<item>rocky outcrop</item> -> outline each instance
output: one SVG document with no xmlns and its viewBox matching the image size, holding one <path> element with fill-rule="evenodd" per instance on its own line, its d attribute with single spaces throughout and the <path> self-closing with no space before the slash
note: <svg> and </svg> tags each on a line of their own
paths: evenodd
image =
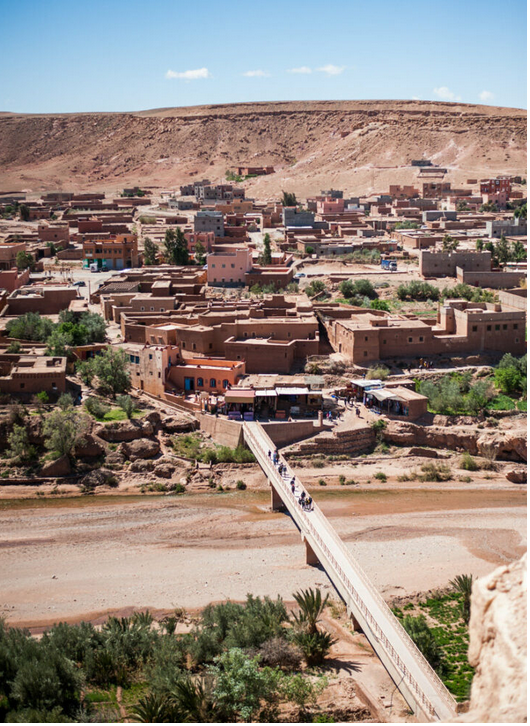
<svg viewBox="0 0 530 726">
<path fill-rule="evenodd" d="M 325 456 L 330 455 L 345 455 L 343 454 L 355 455 L 371 451 L 376 442 L 374 433 L 370 426 L 362 426 L 357 428 L 341 431 L 325 431 L 302 443 L 296 444 L 288 449 L 288 456 L 304 456 L 318 454 Z"/>
<path fill-rule="evenodd" d="M 470 707 L 468 713 L 458 719 L 459 722 L 480 723 L 526 723 L 527 653 L 527 579 L 525 555 L 521 560 L 498 568 L 491 574 L 476 581 L 473 585 L 470 630 L 469 661 L 476 669 L 471 691 Z"/>
<path fill-rule="evenodd" d="M 488 432 L 481 435 L 477 440 L 477 446 L 479 454 L 486 454 L 493 449 L 497 459 L 502 460 L 523 461 L 527 461 L 527 435 L 525 430 L 503 431 Z"/>
<path fill-rule="evenodd" d="M 169 457 L 162 457 L 157 463 L 154 469 L 154 472 L 157 477 L 162 478 L 171 479 L 177 468 L 175 462 Z"/>
<path fill-rule="evenodd" d="M 155 439 L 140 438 L 133 441 L 125 442 L 120 445 L 119 450 L 125 457 L 131 461 L 135 461 L 137 459 L 150 459 L 156 456 L 160 451 L 160 443 Z"/>
<path fill-rule="evenodd" d="M 520 468 L 515 468 L 509 470 L 505 472 L 506 479 L 513 483 L 522 484 L 527 482 L 527 473 L 526 469 Z"/>
<path fill-rule="evenodd" d="M 177 416 L 165 416 L 160 423 L 161 429 L 165 432 L 170 434 L 183 433 L 187 433 L 197 429 L 198 425 L 198 421 L 191 421 L 180 418 Z"/>
<path fill-rule="evenodd" d="M 72 471 L 69 457 L 66 454 L 57 459 L 44 464 L 40 473 L 42 477 L 61 477 L 70 475 Z"/>
<path fill-rule="evenodd" d="M 108 424 L 102 424 L 95 427 L 93 432 L 95 435 L 108 442 L 125 442 L 132 441 L 136 439 L 154 435 L 154 426 L 149 420 L 128 420 L 126 421 L 112 422 Z"/>
<path fill-rule="evenodd" d="M 146 473 L 154 471 L 154 462 L 150 460 L 138 459 L 131 463 L 129 470 L 134 473 Z"/>
<path fill-rule="evenodd" d="M 88 490 L 93 490 L 98 486 L 107 486 L 114 487 L 118 485 L 118 481 L 114 472 L 109 469 L 101 467 L 103 468 L 93 470 L 84 476 L 80 483 L 83 489 Z"/>
<path fill-rule="evenodd" d="M 107 449 L 106 443 L 99 437 L 93 434 L 86 434 L 81 441 L 77 443 L 74 449 L 74 455 L 78 458 L 95 458 L 104 455 Z"/>
<path fill-rule="evenodd" d="M 384 440 L 388 443 L 392 443 L 402 446 L 423 446 L 460 451 L 466 451 L 473 455 L 491 455 L 493 450 L 496 459 L 507 461 L 526 461 L 526 432 L 522 429 L 499 431 L 485 430 L 479 430 L 475 427 L 449 428 L 434 426 L 422 426 L 410 423 L 389 421 L 387 427 L 383 432 Z"/>
</svg>

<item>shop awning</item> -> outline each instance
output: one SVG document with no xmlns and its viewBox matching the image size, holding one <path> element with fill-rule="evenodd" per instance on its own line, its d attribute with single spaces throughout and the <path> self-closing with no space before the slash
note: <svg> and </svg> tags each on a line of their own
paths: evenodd
<svg viewBox="0 0 530 726">
<path fill-rule="evenodd" d="M 243 391 L 231 390 L 225 392 L 225 403 L 253 403 L 255 396 L 255 390 L 245 390 Z"/>
<path fill-rule="evenodd" d="M 380 388 L 383 384 L 382 380 L 378 379 L 358 379 L 356 380 L 351 380 L 350 383 L 351 384 L 364 389 L 375 388 Z"/>
<path fill-rule="evenodd" d="M 255 396 L 258 397 L 277 397 L 277 392 L 273 389 L 258 389 L 256 390 L 255 391 Z"/>
<path fill-rule="evenodd" d="M 390 391 L 383 389 L 378 389 L 370 392 L 370 396 L 371 395 L 375 398 L 381 402 L 385 400 L 397 398 L 396 394 Z"/>
<path fill-rule="evenodd" d="M 306 387 L 294 387 L 290 388 L 277 388 L 276 390 L 278 395 L 306 395 L 309 393 L 309 389 Z"/>
</svg>

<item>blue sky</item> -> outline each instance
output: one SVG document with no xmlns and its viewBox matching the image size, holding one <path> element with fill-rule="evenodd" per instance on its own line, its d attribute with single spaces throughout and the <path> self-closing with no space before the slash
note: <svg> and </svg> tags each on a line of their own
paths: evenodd
<svg viewBox="0 0 530 726">
<path fill-rule="evenodd" d="M 526 3 L 521 0 L 451 0 L 429 3 L 406 0 L 336 0 L 321 3 L 314 0 L 212 0 L 87 0 L 0 0 L 0 110 L 19 112 L 131 111 L 173 106 L 275 100 L 398 99 L 447 100 L 526 108 Z"/>
</svg>

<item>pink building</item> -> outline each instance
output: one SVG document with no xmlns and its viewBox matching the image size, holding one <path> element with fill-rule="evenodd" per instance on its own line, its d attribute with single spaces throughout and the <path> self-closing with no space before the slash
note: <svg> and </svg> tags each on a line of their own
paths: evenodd
<svg viewBox="0 0 530 726">
<path fill-rule="evenodd" d="M 252 268 L 252 251 L 246 247 L 240 247 L 230 251 L 220 251 L 207 255 L 207 277 L 208 285 L 220 286 L 245 285 L 245 276 Z"/>
<path fill-rule="evenodd" d="M 316 204 L 316 210 L 318 214 L 334 214 L 339 213 L 339 214 L 344 212 L 344 199 L 340 198 L 336 199 L 331 197 L 327 197 L 323 199 L 317 199 Z"/>
<path fill-rule="evenodd" d="M 215 232 L 201 232 L 187 231 L 185 234 L 189 253 L 195 254 L 195 248 L 197 243 L 200 242 L 206 251 L 210 254 L 215 241 Z"/>
</svg>

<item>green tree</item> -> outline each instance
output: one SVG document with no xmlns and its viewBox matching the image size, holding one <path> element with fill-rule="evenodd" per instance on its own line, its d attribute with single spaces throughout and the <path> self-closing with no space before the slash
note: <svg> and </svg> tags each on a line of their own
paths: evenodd
<svg viewBox="0 0 530 726">
<path fill-rule="evenodd" d="M 503 234 L 495 247 L 495 256 L 499 264 L 503 265 L 510 261 L 510 245 Z"/>
<path fill-rule="evenodd" d="M 522 385 L 522 377 L 519 371 L 514 367 L 510 367 L 508 368 L 497 368 L 494 373 L 495 385 L 505 394 L 511 394 L 521 389 Z"/>
<path fill-rule="evenodd" d="M 473 578 L 472 575 L 459 575 L 449 582 L 454 589 L 462 594 L 462 616 L 466 624 L 469 623 L 471 608 L 471 599 Z"/>
<path fill-rule="evenodd" d="M 79 414 L 73 407 L 65 410 L 56 409 L 46 416 L 43 426 L 43 432 L 45 439 L 45 445 L 48 450 L 54 454 L 57 458 L 64 455 L 71 456 L 76 443 L 81 442 L 88 429 L 88 422 L 86 416 Z"/>
<path fill-rule="evenodd" d="M 516 239 L 512 246 L 511 252 L 511 256 L 513 260 L 518 262 L 527 260 L 527 251 L 523 243 Z"/>
<path fill-rule="evenodd" d="M 329 601 L 329 594 L 322 598 L 322 593 L 319 588 L 315 589 L 310 588 L 296 592 L 293 596 L 299 608 L 299 612 L 293 614 L 296 625 L 310 633 L 316 633 L 318 629 L 317 624 L 321 616 Z"/>
<path fill-rule="evenodd" d="M 29 312 L 13 320 L 8 321 L 6 327 L 7 337 L 23 340 L 44 342 L 52 332 L 53 324 L 48 318 L 41 317 L 39 313 Z"/>
<path fill-rule="evenodd" d="M 514 217 L 516 218 L 527 219 L 527 203 L 524 204 L 516 208 L 514 212 Z"/>
<path fill-rule="evenodd" d="M 483 251 L 484 247 L 484 243 L 482 239 L 477 239 L 475 244 L 476 250 L 477 251 Z"/>
<path fill-rule="evenodd" d="M 11 431 L 8 435 L 7 439 L 8 443 L 8 456 L 21 462 L 25 462 L 33 460 L 36 456 L 36 448 L 30 444 L 28 433 L 26 426 L 14 424 Z"/>
<path fill-rule="evenodd" d="M 395 230 L 406 229 L 419 229 L 420 226 L 419 223 L 408 220 L 404 221 L 396 224 L 394 228 Z"/>
<path fill-rule="evenodd" d="M 155 265 L 157 261 L 158 247 L 149 237 L 146 237 L 144 241 L 144 265 L 149 266 Z"/>
<path fill-rule="evenodd" d="M 343 280 L 339 285 L 339 290 L 342 295 L 346 298 L 352 298 L 355 294 L 355 288 L 353 282 L 350 280 Z"/>
<path fill-rule="evenodd" d="M 17 253 L 16 258 L 16 267 L 20 270 L 30 268 L 28 269 L 33 270 L 35 266 L 35 261 L 32 255 L 22 250 Z"/>
<path fill-rule="evenodd" d="M 270 235 L 266 233 L 263 240 L 262 265 L 270 265 L 272 262 L 271 244 L 271 240 Z"/>
<path fill-rule="evenodd" d="M 370 304 L 370 308 L 372 309 L 379 310 L 387 312 L 391 312 L 390 305 L 388 302 L 383 300 L 375 299 L 376 300 L 371 300 Z"/>
<path fill-rule="evenodd" d="M 71 333 L 63 331 L 58 327 L 55 327 L 47 340 L 46 355 L 51 356 L 67 356 L 69 350 L 73 344 L 73 338 Z"/>
<path fill-rule="evenodd" d="M 22 204 L 19 209 L 19 213 L 21 221 L 29 221 L 30 219 L 30 212 L 28 206 L 24 204 Z"/>
<path fill-rule="evenodd" d="M 424 615 L 420 615 L 416 617 L 408 615 L 404 617 L 402 624 L 408 634 L 434 670 L 438 672 L 442 671 L 444 666 L 443 653 L 441 648 L 438 644 L 432 631 L 428 625 Z"/>
<path fill-rule="evenodd" d="M 165 694 L 155 694 L 151 693 L 142 697 L 129 712 L 129 716 L 136 722 L 143 723 L 176 723 L 179 719 L 175 720 L 174 706 L 169 696 Z"/>
<path fill-rule="evenodd" d="M 206 249 L 202 243 L 198 241 L 195 246 L 195 259 L 197 263 L 202 266 L 206 263 Z"/>
<path fill-rule="evenodd" d="M 125 413 L 128 419 L 132 419 L 135 409 L 135 405 L 133 399 L 128 395 L 122 395 L 117 397 L 117 402 L 119 406 Z"/>
<path fill-rule="evenodd" d="M 111 395 L 114 399 L 118 393 L 125 393 L 131 386 L 130 373 L 128 369 L 128 357 L 124 350 L 120 348 L 113 348 L 109 346 L 93 358 L 78 364 L 77 369 L 82 379 L 87 385 L 92 386 L 94 379 L 98 378 L 99 388 L 107 395 Z"/>
<path fill-rule="evenodd" d="M 9 345 L 6 350 L 6 353 L 11 354 L 17 354 L 21 352 L 22 348 L 22 347 L 19 341 L 15 340 L 9 344 Z"/>
<path fill-rule="evenodd" d="M 282 191 L 282 195 L 281 204 L 285 207 L 292 207 L 297 205 L 297 199 L 295 193 Z"/>
<path fill-rule="evenodd" d="M 442 252 L 453 252 L 458 248 L 459 244 L 459 240 L 455 239 L 448 234 L 443 236 L 442 245 Z"/>
<path fill-rule="evenodd" d="M 215 665 L 209 668 L 209 672 L 215 679 L 214 695 L 223 720 L 229 722 L 242 721 L 247 722 L 269 720 L 275 705 L 279 699 L 278 687 L 281 679 L 281 672 L 276 669 L 265 668 L 260 669 L 258 663 L 259 657 L 251 658 L 238 648 L 231 648 L 215 659 Z"/>
</svg>

